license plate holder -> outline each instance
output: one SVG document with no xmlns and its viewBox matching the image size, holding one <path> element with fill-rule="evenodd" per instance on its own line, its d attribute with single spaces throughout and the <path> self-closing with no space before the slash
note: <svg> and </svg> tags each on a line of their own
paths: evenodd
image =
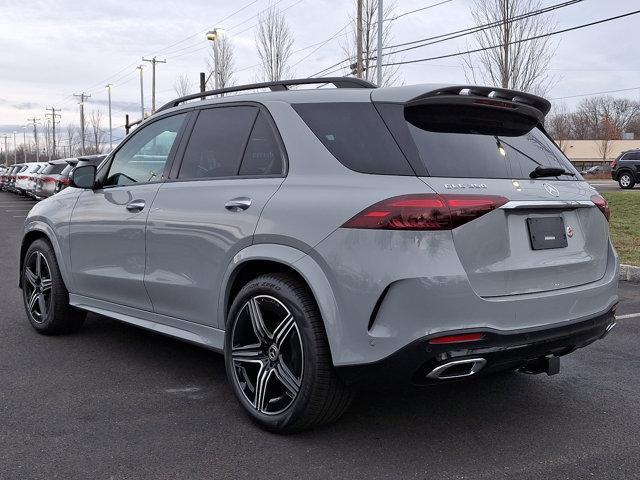
<svg viewBox="0 0 640 480">
<path fill-rule="evenodd" d="M 550 217 L 527 218 L 527 224 L 532 250 L 542 250 L 568 247 L 568 243 L 564 223 L 564 218 L 560 216 Z"/>
</svg>

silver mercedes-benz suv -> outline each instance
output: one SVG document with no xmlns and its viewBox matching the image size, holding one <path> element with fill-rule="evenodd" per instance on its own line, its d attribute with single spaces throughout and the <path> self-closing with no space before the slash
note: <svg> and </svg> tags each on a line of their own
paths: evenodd
<svg viewBox="0 0 640 480">
<path fill-rule="evenodd" d="M 618 260 L 608 234 L 608 204 L 583 179 L 544 131 L 543 122 L 551 104 L 540 97 L 503 89 L 467 86 L 423 85 L 383 88 L 353 78 L 325 78 L 255 84 L 182 97 L 166 105 L 140 125 L 98 166 L 80 166 L 72 172 L 71 187 L 37 204 L 26 219 L 20 262 L 20 284 L 29 321 L 40 334 L 58 334 L 79 330 L 87 310 L 223 352 L 229 380 L 237 398 L 253 420 L 271 431 L 296 431 L 336 419 L 348 408 L 355 385 L 385 379 L 428 385 L 505 370 L 553 374 L 559 371 L 559 358 L 606 335 L 616 323 Z"/>
</svg>

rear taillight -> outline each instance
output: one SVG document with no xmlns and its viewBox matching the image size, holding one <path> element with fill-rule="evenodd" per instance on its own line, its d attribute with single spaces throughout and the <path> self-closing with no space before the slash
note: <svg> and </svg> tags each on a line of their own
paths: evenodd
<svg viewBox="0 0 640 480">
<path fill-rule="evenodd" d="M 605 216 L 607 220 L 608 222 L 610 218 L 610 210 L 609 205 L 606 199 L 600 195 L 593 195 L 592 197 L 591 195 L 591 200 L 600 210 Z"/>
<path fill-rule="evenodd" d="M 371 206 L 359 213 L 344 224 L 343 228 L 401 230 L 450 230 L 464 224 L 496 209 L 508 202 L 507 198 L 501 196 L 485 195 L 427 194 L 410 194 L 386 199 Z"/>
</svg>

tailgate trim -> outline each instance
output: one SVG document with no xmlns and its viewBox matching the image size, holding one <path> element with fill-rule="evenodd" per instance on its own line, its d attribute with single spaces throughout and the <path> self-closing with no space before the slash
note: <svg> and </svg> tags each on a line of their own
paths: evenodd
<svg viewBox="0 0 640 480">
<path fill-rule="evenodd" d="M 531 208 L 542 209 L 546 208 L 551 209 L 584 208 L 588 208 L 596 206 L 592 201 L 584 200 L 586 201 L 555 201 L 510 201 L 499 208 L 510 210 L 515 209 L 526 209 Z"/>
</svg>

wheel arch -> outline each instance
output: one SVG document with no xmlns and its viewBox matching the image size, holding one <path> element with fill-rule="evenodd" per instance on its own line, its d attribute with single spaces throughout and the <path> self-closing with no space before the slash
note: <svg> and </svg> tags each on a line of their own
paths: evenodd
<svg viewBox="0 0 640 480">
<path fill-rule="evenodd" d="M 273 244 L 259 244 L 247 247 L 234 256 L 233 260 L 226 273 L 223 282 L 223 295 L 221 295 L 219 308 L 220 328 L 225 329 L 228 312 L 235 296 L 246 282 L 261 274 L 277 272 L 291 274 L 301 280 L 309 289 L 315 300 L 321 315 L 330 347 L 332 358 L 336 358 L 336 344 L 335 339 L 339 329 L 336 299 L 330 284 L 323 270 L 317 262 L 301 250 L 288 246 Z"/>
<path fill-rule="evenodd" d="M 44 239 L 52 246 L 61 275 L 68 289 L 69 281 L 66 264 L 63 260 L 62 253 L 59 243 L 55 240 L 55 236 L 52 229 L 46 223 L 38 222 L 33 224 L 28 225 L 21 242 L 19 266 L 19 277 L 18 286 L 22 289 L 22 271 L 26 254 L 31 244 L 38 239 Z"/>
</svg>

